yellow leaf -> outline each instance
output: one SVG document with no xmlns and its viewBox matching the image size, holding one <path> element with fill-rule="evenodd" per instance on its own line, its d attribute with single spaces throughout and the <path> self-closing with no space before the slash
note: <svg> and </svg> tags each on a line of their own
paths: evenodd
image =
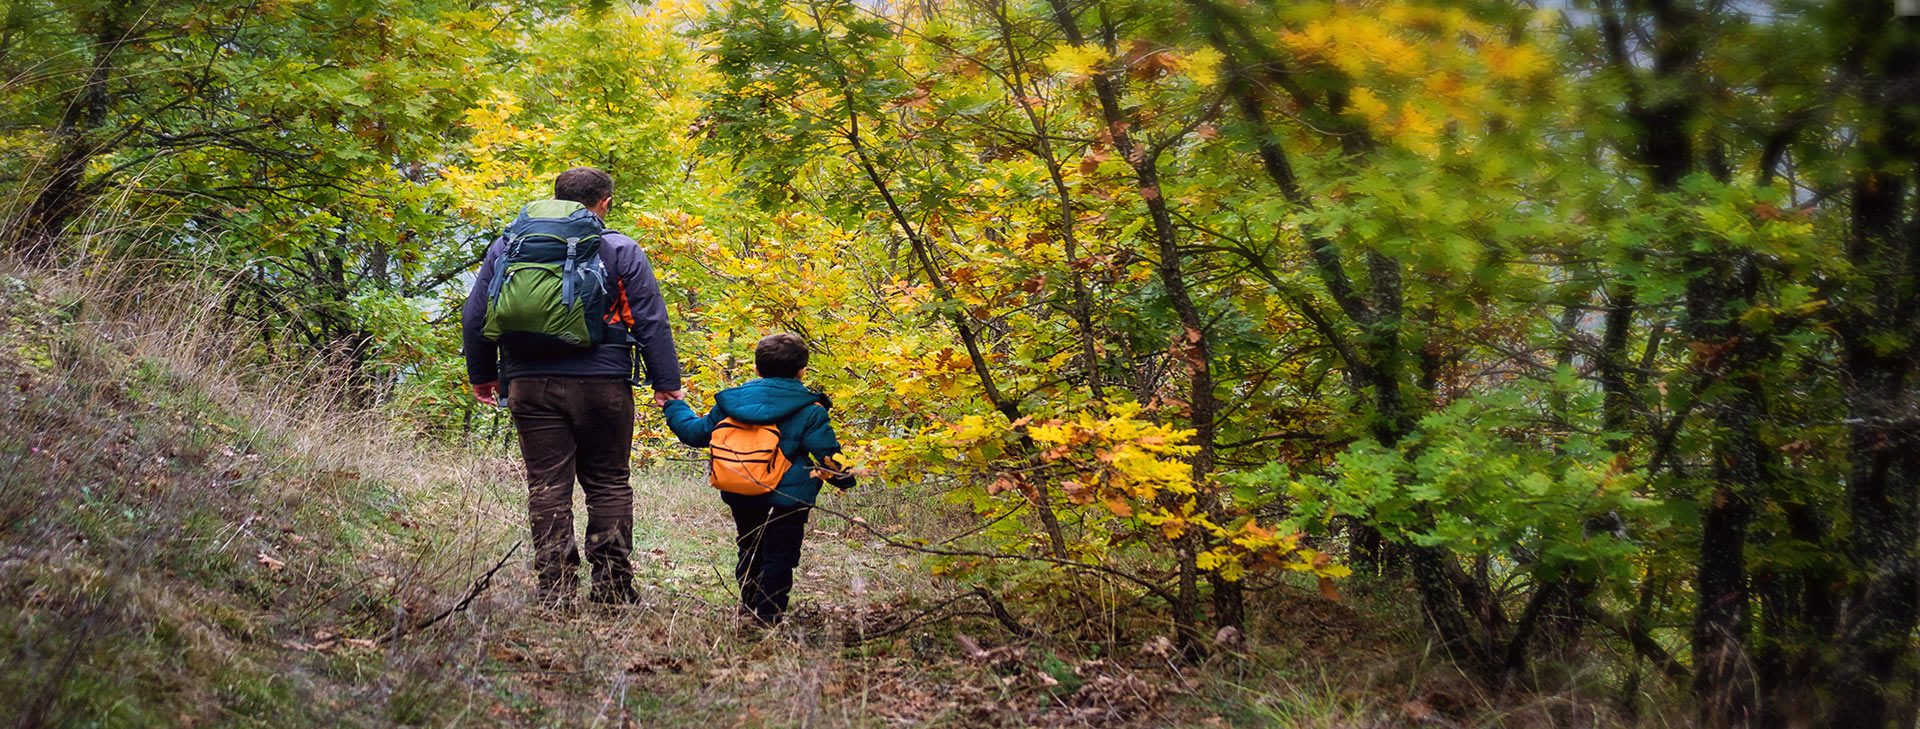
<svg viewBox="0 0 1920 729">
<path fill-rule="evenodd" d="M 1378 127 L 1384 126 L 1384 122 L 1389 110 L 1387 106 L 1372 89 L 1363 87 L 1354 90 L 1350 97 L 1350 103 L 1354 112 L 1358 114 L 1368 122 L 1371 126 Z"/>
<path fill-rule="evenodd" d="M 1177 517 L 1172 517 L 1163 522 L 1159 525 L 1164 537 L 1170 541 L 1176 540 L 1182 537 L 1185 533 L 1187 525 L 1185 520 Z"/>
<path fill-rule="evenodd" d="M 1203 47 L 1186 54 L 1181 60 L 1181 66 L 1191 78 L 1204 82 L 1211 82 L 1218 78 L 1219 71 L 1223 58 L 1219 52 L 1211 47 Z"/>
<path fill-rule="evenodd" d="M 1083 80 L 1098 72 L 1101 67 L 1114 59 L 1103 47 L 1089 44 L 1063 46 L 1043 60 L 1043 65 L 1052 73 L 1066 75 L 1076 80 Z"/>
<path fill-rule="evenodd" d="M 1549 70 L 1548 59 L 1530 46 L 1503 46 L 1490 44 L 1480 51 L 1488 66 L 1488 70 L 1497 78 L 1522 82 L 1534 80 Z"/>
</svg>

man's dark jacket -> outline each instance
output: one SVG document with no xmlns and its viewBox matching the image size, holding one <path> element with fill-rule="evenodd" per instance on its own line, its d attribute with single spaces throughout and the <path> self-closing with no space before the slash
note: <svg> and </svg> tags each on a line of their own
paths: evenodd
<svg viewBox="0 0 1920 729">
<path fill-rule="evenodd" d="M 586 350 L 545 356 L 504 351 L 483 335 L 488 287 L 506 247 L 504 236 L 490 244 L 463 309 L 463 340 L 469 381 L 476 384 L 498 381 L 504 383 L 521 376 L 628 377 L 633 371 L 630 344 L 614 340 Z M 670 391 L 681 389 L 680 371 L 664 301 L 647 257 L 632 238 L 611 230 L 604 232 L 599 254 L 617 295 L 622 288 L 634 321 L 631 333 L 639 345 L 652 389 Z"/>
</svg>

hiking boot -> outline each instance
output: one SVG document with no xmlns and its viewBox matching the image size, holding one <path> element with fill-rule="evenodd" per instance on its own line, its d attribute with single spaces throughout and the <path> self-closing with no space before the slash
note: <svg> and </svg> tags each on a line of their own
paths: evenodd
<svg viewBox="0 0 1920 729">
<path fill-rule="evenodd" d="M 593 604 L 603 606 L 618 606 L 631 605 L 638 602 L 638 594 L 630 583 L 622 586 L 604 585 L 596 585 L 590 592 L 588 599 Z"/>
<path fill-rule="evenodd" d="M 736 605 L 736 621 L 743 625 L 749 625 L 760 628 L 769 629 L 776 627 L 781 623 L 784 617 L 783 613 L 777 611 L 761 612 L 744 605 Z"/>
<path fill-rule="evenodd" d="M 764 621 L 749 612 L 738 615 L 732 620 L 731 627 L 732 632 L 736 639 L 746 643 L 757 643 L 772 639 L 779 634 L 779 627 L 777 623 Z"/>
</svg>

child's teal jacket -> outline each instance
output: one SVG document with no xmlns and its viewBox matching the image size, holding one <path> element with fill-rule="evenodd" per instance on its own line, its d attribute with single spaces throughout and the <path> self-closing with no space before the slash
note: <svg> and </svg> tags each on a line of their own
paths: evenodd
<svg viewBox="0 0 1920 729">
<path fill-rule="evenodd" d="M 669 427 L 683 444 L 698 448 L 709 447 L 714 427 L 729 417 L 745 423 L 776 425 L 780 431 L 780 448 L 793 465 L 780 480 L 774 493 L 762 498 L 770 498 L 770 505 L 813 504 L 823 482 L 810 472 L 819 460 L 838 454 L 842 448 L 830 423 L 827 397 L 808 389 L 796 378 L 761 378 L 717 393 L 714 408 L 702 419 L 683 401 L 670 401 L 664 411 Z"/>
</svg>

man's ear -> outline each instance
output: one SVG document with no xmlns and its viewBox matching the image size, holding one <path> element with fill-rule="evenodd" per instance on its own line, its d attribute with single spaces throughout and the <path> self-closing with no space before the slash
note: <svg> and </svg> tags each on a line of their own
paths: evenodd
<svg viewBox="0 0 1920 729">
<path fill-rule="evenodd" d="M 597 215 L 603 218 L 610 212 L 612 197 L 610 194 L 608 197 L 604 198 L 594 205 L 588 207 L 592 211 Z"/>
</svg>

